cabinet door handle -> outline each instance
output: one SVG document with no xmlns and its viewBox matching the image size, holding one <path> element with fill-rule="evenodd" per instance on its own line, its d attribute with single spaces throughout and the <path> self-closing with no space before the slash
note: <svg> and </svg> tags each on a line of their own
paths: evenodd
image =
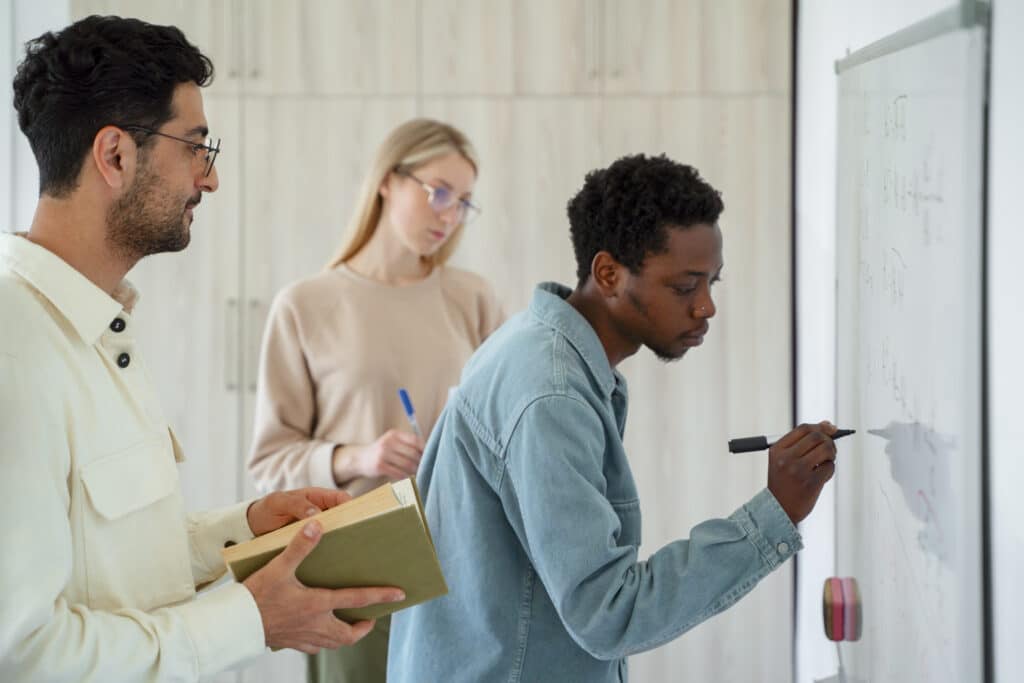
<svg viewBox="0 0 1024 683">
<path fill-rule="evenodd" d="M 228 14 L 223 18 L 224 28 L 222 35 L 224 36 L 228 53 L 228 79 L 237 82 L 240 78 L 244 59 L 241 42 L 238 38 L 237 26 L 233 25 L 237 17 L 241 16 L 242 7 L 231 2 L 224 11 Z"/>
<path fill-rule="evenodd" d="M 257 392 L 259 368 L 259 360 L 264 322 L 263 305 L 260 300 L 255 298 L 249 300 L 248 323 L 248 332 L 246 336 L 248 341 L 246 379 L 248 391 L 252 393 Z"/>
<path fill-rule="evenodd" d="M 226 300 L 224 350 L 224 384 L 227 391 L 232 392 L 238 389 L 237 375 L 238 369 L 238 314 L 239 310 L 237 298 L 231 297 Z"/>
<path fill-rule="evenodd" d="M 602 62 L 603 30 L 603 12 L 597 9 L 589 2 L 584 8 L 585 36 L 584 48 L 585 52 L 584 61 L 586 71 L 585 78 L 589 80 L 598 80 L 601 75 Z"/>
<path fill-rule="evenodd" d="M 259 79 L 261 75 L 261 57 L 259 53 L 265 20 L 264 12 L 260 2 L 246 4 L 245 9 L 249 12 L 252 24 L 247 32 L 248 43 L 245 59 L 249 68 L 248 77 L 253 80 Z M 294 10 L 299 12 L 299 7 Z"/>
<path fill-rule="evenodd" d="M 605 78 L 616 79 L 621 79 L 625 69 L 625 61 L 623 41 L 618 39 L 608 40 L 608 33 L 604 32 L 601 38 L 601 50 L 602 68 Z M 618 21 L 623 19 L 619 14 L 623 12 L 623 5 L 616 3 L 609 3 L 604 6 L 605 12 L 602 29 L 611 26 L 616 26 Z M 606 14 L 613 6 L 616 13 L 616 17 L 610 17 Z"/>
</svg>

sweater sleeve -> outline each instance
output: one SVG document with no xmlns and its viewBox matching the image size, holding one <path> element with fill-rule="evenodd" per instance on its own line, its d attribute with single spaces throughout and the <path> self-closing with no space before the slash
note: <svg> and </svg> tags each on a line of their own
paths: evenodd
<svg viewBox="0 0 1024 683">
<path fill-rule="evenodd" d="M 247 466 L 261 492 L 313 486 L 333 488 L 337 486 L 332 473 L 332 455 L 337 444 L 312 438 L 317 408 L 314 382 L 307 363 L 294 310 L 285 296 L 278 296 L 272 306 L 266 327 L 260 356 L 257 393 L 254 418 L 254 435 Z"/>
</svg>

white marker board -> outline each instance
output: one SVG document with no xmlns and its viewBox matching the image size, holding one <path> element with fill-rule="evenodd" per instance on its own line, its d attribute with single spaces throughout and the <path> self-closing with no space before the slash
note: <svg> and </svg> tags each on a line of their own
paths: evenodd
<svg viewBox="0 0 1024 683">
<path fill-rule="evenodd" d="M 836 575 L 856 577 L 863 600 L 862 639 L 838 644 L 842 678 L 851 682 L 925 681 L 959 683 L 984 679 L 983 500 L 983 224 L 986 31 L 958 7 L 918 24 L 838 63 L 839 92 L 837 226 L 837 424 L 858 429 L 858 434 L 838 442 L 840 456 L 836 474 Z"/>
</svg>

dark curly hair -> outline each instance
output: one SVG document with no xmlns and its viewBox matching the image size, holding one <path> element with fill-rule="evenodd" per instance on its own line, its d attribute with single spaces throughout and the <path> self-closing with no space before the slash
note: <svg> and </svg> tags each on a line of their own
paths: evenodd
<svg viewBox="0 0 1024 683">
<path fill-rule="evenodd" d="M 156 129 L 172 117 L 171 102 L 176 85 L 193 82 L 202 87 L 213 80 L 213 63 L 188 41 L 178 27 L 153 25 L 136 19 L 90 16 L 56 32 L 47 32 L 26 44 L 26 57 L 19 65 L 13 82 L 14 102 L 20 128 L 28 139 L 39 166 L 40 193 L 63 197 L 75 189 L 82 164 L 97 132 L 106 125 L 131 123 Z M 145 144 L 144 134 L 138 134 L 139 145 Z"/>
<path fill-rule="evenodd" d="M 666 248 L 668 226 L 687 228 L 699 223 L 715 224 L 724 208 L 720 193 L 703 180 L 693 167 L 675 162 L 664 155 L 650 157 L 640 154 L 620 158 L 605 169 L 594 170 L 587 174 L 582 188 L 569 202 L 567 207 L 571 237 L 577 263 L 578 282 L 581 286 L 590 275 L 592 260 L 599 251 L 606 251 L 633 273 L 638 273 L 647 254 L 662 253 Z"/>
</svg>

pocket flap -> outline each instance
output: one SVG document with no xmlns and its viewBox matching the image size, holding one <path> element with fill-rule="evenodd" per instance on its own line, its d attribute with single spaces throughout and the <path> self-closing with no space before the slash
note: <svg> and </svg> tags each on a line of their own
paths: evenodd
<svg viewBox="0 0 1024 683">
<path fill-rule="evenodd" d="M 89 463 L 81 468 L 81 478 L 94 507 L 100 515 L 109 520 L 115 519 L 153 503 L 171 494 L 177 485 L 177 472 L 167 437 L 144 442 L 117 453 Z"/>
</svg>

